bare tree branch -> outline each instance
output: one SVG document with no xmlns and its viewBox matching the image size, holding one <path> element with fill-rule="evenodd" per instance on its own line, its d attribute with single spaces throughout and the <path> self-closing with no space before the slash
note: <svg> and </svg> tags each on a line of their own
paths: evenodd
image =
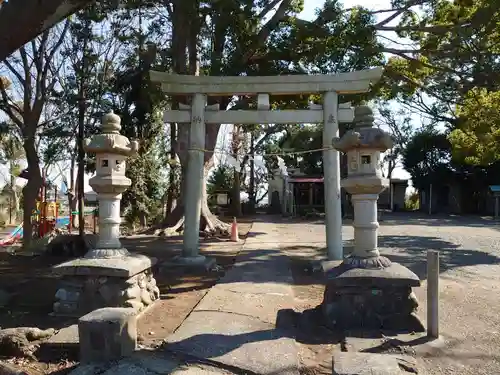
<svg viewBox="0 0 500 375">
<path fill-rule="evenodd" d="M 284 18 L 287 10 L 290 5 L 291 0 L 282 0 L 282 1 L 276 12 L 274 14 L 261 29 L 256 36 L 255 41 L 253 47 L 248 50 L 243 56 L 243 61 L 245 62 L 249 60 L 260 46 L 265 42 L 271 33 L 278 25 Z"/>
</svg>

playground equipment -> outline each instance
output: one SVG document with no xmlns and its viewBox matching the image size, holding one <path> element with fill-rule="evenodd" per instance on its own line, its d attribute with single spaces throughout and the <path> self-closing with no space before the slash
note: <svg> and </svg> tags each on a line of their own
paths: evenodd
<svg viewBox="0 0 500 375">
<path fill-rule="evenodd" d="M 45 235 L 53 230 L 58 220 L 60 204 L 56 201 L 52 202 L 40 201 L 36 201 L 36 209 L 32 218 L 32 222 L 39 238 L 45 237 Z"/>
<path fill-rule="evenodd" d="M 60 210 L 61 206 L 57 199 L 58 190 L 56 185 L 51 183 L 44 175 L 42 187 L 40 188 L 38 200 L 36 202 L 36 207 L 32 214 L 31 218 L 35 237 L 42 238 L 53 231 L 56 228 L 66 228 L 71 234 L 72 224 L 72 218 L 79 213 L 75 211 L 69 213 L 69 216 L 60 217 Z M 0 240 L 0 246 L 8 246 L 23 238 L 23 223 L 21 223 L 5 238 Z M 93 231 L 96 232 L 97 221 L 96 217 L 97 211 L 93 209 L 85 213 L 93 216 Z M 48 201 L 48 192 L 53 186 L 54 192 L 54 201 Z M 26 169 L 18 176 L 25 179 L 27 175 Z"/>
<path fill-rule="evenodd" d="M 11 245 L 17 241 L 21 240 L 23 237 L 23 222 L 22 222 L 10 232 L 8 236 L 0 240 L 0 246 L 6 246 Z M 55 228 L 61 228 L 69 226 L 70 218 L 68 217 L 58 217 L 55 221 L 51 226 L 52 230 Z"/>
</svg>

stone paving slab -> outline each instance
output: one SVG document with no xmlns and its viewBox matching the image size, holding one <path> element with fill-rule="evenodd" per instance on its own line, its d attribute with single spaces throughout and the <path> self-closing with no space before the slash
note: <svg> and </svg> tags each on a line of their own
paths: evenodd
<svg viewBox="0 0 500 375">
<path fill-rule="evenodd" d="M 135 353 L 130 357 L 124 359 L 114 365 L 103 368 L 101 364 L 90 364 L 82 365 L 72 371 L 70 375 L 93 375 L 97 374 L 108 375 L 203 375 L 233 375 L 233 373 L 224 369 L 197 363 L 188 363 L 171 355 L 160 352 L 149 350 L 142 350 Z"/>
<path fill-rule="evenodd" d="M 277 312 L 282 309 L 290 309 L 294 307 L 293 299 L 288 295 L 278 294 L 250 293 L 234 292 L 217 285 L 213 287 L 196 307 L 194 311 L 219 311 L 251 316 L 273 325 L 276 321 Z"/>
<path fill-rule="evenodd" d="M 274 250 L 257 250 L 253 251 L 247 251 L 237 256 L 236 263 L 217 284 L 218 287 L 236 292 L 261 294 L 261 293 L 293 296 L 293 291 L 291 287 L 293 284 L 293 278 L 291 274 L 289 258 Z"/>
<path fill-rule="evenodd" d="M 357 352 L 341 352 L 335 354 L 333 358 L 333 375 L 407 375 L 419 373 L 416 367 L 416 359 L 412 357 L 403 355 L 389 354 L 361 353 Z"/>
<path fill-rule="evenodd" d="M 219 283 L 223 284 L 232 283 L 243 282 L 251 284 L 254 283 L 259 283 L 284 284 L 288 285 L 293 282 L 292 277 L 290 273 L 279 272 L 279 270 L 276 270 L 269 266 L 265 266 L 255 269 L 245 269 L 241 268 L 239 271 L 229 272 L 221 279 L 220 278 Z"/>
<path fill-rule="evenodd" d="M 181 362 L 174 358 L 180 354 L 192 359 L 208 360 L 233 368 L 237 368 L 239 373 L 249 372 L 254 374 L 297 375 L 299 366 L 298 349 L 294 339 L 283 331 L 275 329 L 276 316 L 279 310 L 293 307 L 294 295 L 292 287 L 293 281 L 288 257 L 278 250 L 282 237 L 277 229 L 268 223 L 255 223 L 251 231 L 258 233 L 257 237 L 249 237 L 237 257 L 235 264 L 217 284 L 207 294 L 176 331 L 165 340 L 165 347 L 155 352 L 145 350 L 134 353 L 132 357 L 124 359 L 107 370 L 103 375 L 151 375 L 166 374 L 189 375 L 232 375 L 232 372 L 213 366 Z M 71 375 L 87 375 L 94 374 L 90 368 L 89 372 L 79 372 Z"/>
<path fill-rule="evenodd" d="M 194 311 L 189 316 L 178 329 L 178 330 L 167 339 L 166 349 L 171 351 L 180 352 L 198 358 L 204 358 L 259 374 L 291 374 L 298 375 L 298 351 L 294 339 L 288 336 L 282 331 L 275 329 L 273 325 L 251 317 L 232 313 L 204 311 Z"/>
</svg>

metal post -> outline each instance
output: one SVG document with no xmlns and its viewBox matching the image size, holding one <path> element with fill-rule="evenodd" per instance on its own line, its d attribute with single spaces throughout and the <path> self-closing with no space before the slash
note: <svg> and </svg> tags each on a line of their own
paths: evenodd
<svg viewBox="0 0 500 375">
<path fill-rule="evenodd" d="M 334 137 L 338 137 L 339 131 L 337 115 L 338 109 L 338 97 L 336 92 L 327 92 L 323 94 L 323 113 L 324 117 L 323 138 L 323 145 L 324 149 L 323 154 L 324 186 L 325 192 L 325 211 L 327 252 L 329 260 L 343 260 L 342 235 L 342 221 L 341 208 L 340 185 L 340 173 L 339 152 L 332 148 L 332 141 Z"/>
<path fill-rule="evenodd" d="M 495 196 L 495 211 L 494 216 L 495 214 L 495 219 L 498 220 L 499 216 L 499 197 L 496 193 Z"/>
<path fill-rule="evenodd" d="M 435 338 L 439 338 L 439 252 L 434 250 L 428 250 L 427 253 L 427 333 L 428 337 Z"/>
<path fill-rule="evenodd" d="M 199 257 L 199 232 L 201 208 L 202 190 L 202 185 L 204 182 L 204 158 L 205 138 L 205 123 L 204 118 L 206 97 L 202 94 L 194 94 L 191 107 L 191 120 L 189 136 L 189 143 L 186 184 L 185 207 L 185 215 L 182 258 L 195 258 Z"/>
</svg>

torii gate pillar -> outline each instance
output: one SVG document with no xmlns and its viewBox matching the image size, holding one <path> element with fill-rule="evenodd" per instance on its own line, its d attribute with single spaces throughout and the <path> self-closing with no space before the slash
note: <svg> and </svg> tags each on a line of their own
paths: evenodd
<svg viewBox="0 0 500 375">
<path fill-rule="evenodd" d="M 332 139 L 339 136 L 339 125 L 337 116 L 338 108 L 338 96 L 336 92 L 329 91 L 323 94 L 323 114 L 324 118 L 323 135 L 323 159 L 324 181 L 325 208 L 326 239 L 328 260 L 343 260 L 342 230 L 341 193 L 339 152 L 331 147 L 332 143 Z"/>
</svg>

